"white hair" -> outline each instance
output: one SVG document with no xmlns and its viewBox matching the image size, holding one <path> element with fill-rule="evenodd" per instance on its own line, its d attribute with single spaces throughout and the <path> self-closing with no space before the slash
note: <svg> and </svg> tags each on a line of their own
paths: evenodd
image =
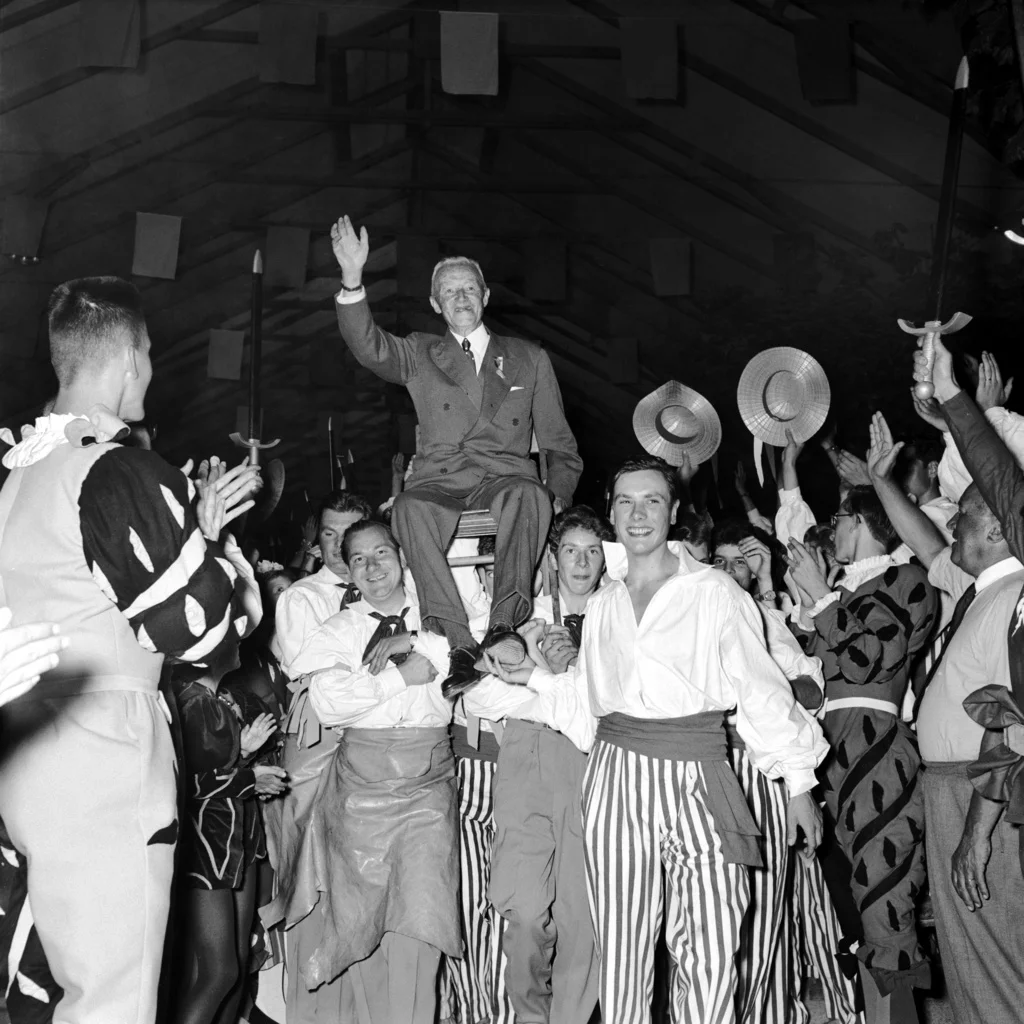
<svg viewBox="0 0 1024 1024">
<path fill-rule="evenodd" d="M 454 256 L 442 259 L 435 266 L 432 273 L 430 294 L 433 298 L 437 299 L 437 282 L 440 274 L 449 269 L 460 268 L 467 268 L 473 271 L 477 278 L 482 292 L 487 288 L 482 268 L 476 260 L 465 256 Z"/>
</svg>

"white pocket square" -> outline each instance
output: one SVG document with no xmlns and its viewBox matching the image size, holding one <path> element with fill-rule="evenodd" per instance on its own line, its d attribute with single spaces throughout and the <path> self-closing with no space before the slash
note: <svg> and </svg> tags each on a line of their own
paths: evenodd
<svg viewBox="0 0 1024 1024">
<path fill-rule="evenodd" d="M 524 390 L 524 386 L 511 386 L 510 388 L 510 392 L 512 392 Z"/>
</svg>

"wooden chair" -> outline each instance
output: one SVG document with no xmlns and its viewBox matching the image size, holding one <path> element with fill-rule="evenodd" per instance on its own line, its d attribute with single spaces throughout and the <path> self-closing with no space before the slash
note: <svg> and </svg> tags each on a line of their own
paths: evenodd
<svg viewBox="0 0 1024 1024">
<path fill-rule="evenodd" d="M 467 510 L 461 514 L 455 536 L 457 538 L 477 538 L 487 536 L 496 536 L 497 526 L 488 509 L 479 510 Z M 476 566 L 494 564 L 494 554 L 479 555 L 449 556 L 448 561 L 450 566 Z"/>
</svg>

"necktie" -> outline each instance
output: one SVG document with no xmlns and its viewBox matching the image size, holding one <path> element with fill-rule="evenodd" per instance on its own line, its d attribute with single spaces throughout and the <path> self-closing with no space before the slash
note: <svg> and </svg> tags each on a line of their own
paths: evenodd
<svg viewBox="0 0 1024 1024">
<path fill-rule="evenodd" d="M 464 338 L 461 343 L 464 352 L 469 359 L 475 363 L 470 342 L 468 338 Z"/>
<path fill-rule="evenodd" d="M 410 608 L 405 607 L 399 615 L 386 616 L 376 612 L 370 612 L 371 616 L 380 622 L 366 646 L 363 655 L 364 662 L 380 641 L 400 633 L 407 633 L 408 629 L 405 623 L 405 617 Z M 391 655 L 391 661 L 397 665 L 404 661 L 407 656 L 406 654 Z"/>
<path fill-rule="evenodd" d="M 954 635 L 962 623 L 970 605 L 976 597 L 976 584 L 971 584 L 959 599 L 955 607 L 949 623 L 942 637 L 939 653 L 927 677 L 926 684 L 930 682 L 943 658 Z"/>
<path fill-rule="evenodd" d="M 361 594 L 357 587 L 351 583 L 342 582 L 336 585 L 343 593 L 341 607 L 339 610 L 344 610 L 347 606 L 361 600 Z"/>
<path fill-rule="evenodd" d="M 577 648 L 581 646 L 582 631 L 584 618 L 584 614 L 566 614 L 563 618 L 563 623 L 569 631 L 570 636 Z"/>
</svg>

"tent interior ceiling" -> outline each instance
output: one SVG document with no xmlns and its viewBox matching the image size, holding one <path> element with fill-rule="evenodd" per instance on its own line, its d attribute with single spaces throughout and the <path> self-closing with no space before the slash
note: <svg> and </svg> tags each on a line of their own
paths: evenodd
<svg viewBox="0 0 1024 1024">
<path fill-rule="evenodd" d="M 399 332 L 437 326 L 426 300 L 429 266 L 418 295 L 404 295 L 399 267 L 409 246 L 478 258 L 489 276 L 491 326 L 540 341 L 551 354 L 583 453 L 605 464 L 635 448 L 629 420 L 637 399 L 673 377 L 711 397 L 728 424 L 737 423 L 733 388 L 745 360 L 766 343 L 756 313 L 837 303 L 837 318 L 850 309 L 850 289 L 879 300 L 886 315 L 915 316 L 898 301 L 921 302 L 919 283 L 931 249 L 952 79 L 961 51 L 955 23 L 941 5 L 759 0 L 503 0 L 460 7 L 501 14 L 501 88 L 497 97 L 451 96 L 442 91 L 436 3 L 303 1 L 320 12 L 315 86 L 262 84 L 259 75 L 259 4 L 254 0 L 143 0 L 141 57 L 137 70 L 77 67 L 79 4 L 69 0 L 7 0 L 0 9 L 0 191 L 50 202 L 37 264 L 0 266 L 0 421 L 17 427 L 55 390 L 46 350 L 44 299 L 61 279 L 99 273 L 130 275 L 137 210 L 182 217 L 176 279 L 137 278 L 147 310 L 156 374 L 148 417 L 160 427 L 158 446 L 172 460 L 226 450 L 247 385 L 206 377 L 210 329 L 248 329 L 251 256 L 272 224 L 308 228 L 312 234 L 305 286 L 266 290 L 263 375 L 264 436 L 280 437 L 292 495 L 321 495 L 327 486 L 326 423 L 331 416 L 340 451 L 352 450 L 360 488 L 385 491 L 407 397 L 357 366 L 338 338 L 331 299 L 338 282 L 327 229 L 342 212 L 369 228 L 372 252 L 367 276 L 372 304 L 382 325 Z M 794 52 L 795 28 L 816 18 L 846 19 L 854 42 L 856 102 L 815 106 L 803 98 Z M 672 101 L 629 100 L 622 79 L 620 18 L 626 14 L 679 26 L 680 94 Z M 1020 186 L 974 123 L 964 146 L 958 231 L 977 240 L 1020 201 Z M 691 295 L 656 296 L 648 247 L 654 237 L 692 240 Z M 565 243 L 566 285 L 563 299 L 532 299 L 524 249 L 538 237 Z M 635 339 L 639 358 L 635 383 L 622 383 L 611 355 L 619 338 Z M 782 238 L 811 245 L 810 285 L 780 255 Z M 830 372 L 844 371 L 843 356 L 821 350 Z M 815 353 L 813 336 L 793 341 Z"/>
</svg>

